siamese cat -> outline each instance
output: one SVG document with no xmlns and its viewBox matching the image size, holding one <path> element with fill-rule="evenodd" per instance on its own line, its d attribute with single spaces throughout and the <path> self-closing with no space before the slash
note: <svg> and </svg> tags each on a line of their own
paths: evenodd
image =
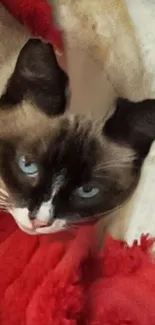
<svg viewBox="0 0 155 325">
<path fill-rule="evenodd" d="M 116 113 L 106 122 L 103 118 L 93 120 L 81 115 L 71 114 L 67 109 L 66 87 L 68 83 L 67 77 L 58 66 L 53 51 L 52 46 L 37 39 L 32 39 L 22 31 L 19 37 L 20 41 L 14 43 L 10 35 L 14 36 L 12 19 L 8 14 L 7 19 L 1 20 L 1 71 L 0 116 L 0 209 L 10 211 L 20 228 L 26 232 L 32 234 L 50 233 L 74 227 L 87 222 L 98 220 L 116 210 L 126 202 L 134 191 L 139 179 L 143 162 L 155 137 L 154 118 L 154 101 L 147 101 L 137 104 L 125 101 L 118 101 Z M 17 33 L 22 27 L 18 23 Z"/>
<path fill-rule="evenodd" d="M 59 0 L 54 2 L 55 8 L 55 14 L 57 22 L 63 30 L 65 39 L 66 49 L 68 56 L 68 66 L 72 92 L 71 109 L 74 113 L 80 112 L 86 115 L 92 114 L 94 119 L 94 117 L 99 118 L 106 115 L 106 113 L 111 114 L 115 107 L 115 102 L 118 97 L 124 98 L 134 102 L 138 102 L 147 99 L 155 99 L 155 59 L 155 0 L 95 0 L 91 1 L 87 0 Z"/>
<path fill-rule="evenodd" d="M 84 223 L 99 220 L 124 204 L 134 192 L 139 179 L 143 162 L 155 137 L 155 116 L 154 101 L 146 101 L 136 104 L 120 100 L 117 105 L 116 113 L 107 122 L 103 119 L 93 121 L 81 115 L 73 115 L 67 110 L 65 89 L 67 82 L 67 78 L 57 65 L 51 46 L 36 39 L 29 39 L 20 51 L 14 68 L 7 81 L 0 98 L 0 208 L 9 211 L 13 216 L 20 228 L 26 232 L 32 234 L 50 233 L 74 227 Z"/>
</svg>

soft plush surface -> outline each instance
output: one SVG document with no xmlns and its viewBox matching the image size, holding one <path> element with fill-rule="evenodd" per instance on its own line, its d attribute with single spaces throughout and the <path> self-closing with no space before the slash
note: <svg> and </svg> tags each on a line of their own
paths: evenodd
<svg viewBox="0 0 155 325">
<path fill-rule="evenodd" d="M 152 243 L 144 237 L 140 246 L 134 245 L 130 248 L 124 243 L 107 238 L 105 250 L 99 253 L 96 252 L 95 239 L 93 228 L 82 228 L 77 234 L 72 232 L 38 237 L 33 237 L 25 234 L 18 229 L 10 215 L 0 213 L 0 325 L 155 325 L 155 266 L 148 252 Z M 52 42 L 59 50 L 63 46 L 60 32 L 55 27 L 52 23 L 52 14 L 51 9 L 45 0 L 3 0 L 1 1 L 12 14 L 30 29 L 33 35 L 38 35 Z M 149 190 L 151 185 L 152 198 L 154 195 L 152 177 L 154 170 L 154 163 L 151 159 L 151 174 L 148 173 L 150 166 L 147 159 L 144 169 L 140 186 L 137 193 L 137 201 L 127 235 L 127 241 L 132 242 L 135 237 L 139 238 L 140 233 L 148 231 L 154 235 L 154 210 L 149 213 L 148 208 L 154 207 L 154 199 L 151 206 L 147 201 L 150 194 Z M 149 185 L 143 187 L 143 181 Z M 147 209 L 143 208 L 146 202 Z M 148 179 L 147 183 L 144 177 Z"/>
<path fill-rule="evenodd" d="M 45 39 L 53 44 L 53 46 L 60 50 L 62 50 L 63 46 L 61 31 L 57 29 L 53 22 L 52 6 L 48 4 L 49 3 L 45 0 L 1 0 L 1 2 L 12 15 L 29 29 L 32 34 L 32 35 L 39 36 Z"/>
<path fill-rule="evenodd" d="M 92 227 L 81 228 L 76 234 L 66 233 L 38 237 L 34 236 L 29 236 L 16 227 L 12 218 L 8 215 L 1 213 L 0 220 L 0 325 L 7 325 L 125 325 L 155 325 L 155 267 L 148 253 L 151 243 L 144 236 L 140 248 L 135 244 L 130 248 L 124 243 L 107 238 L 106 249 L 99 253 L 96 252 L 94 231 Z"/>
</svg>

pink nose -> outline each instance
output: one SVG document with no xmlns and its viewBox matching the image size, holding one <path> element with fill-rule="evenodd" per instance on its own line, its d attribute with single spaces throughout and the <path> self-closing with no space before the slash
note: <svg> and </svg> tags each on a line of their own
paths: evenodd
<svg viewBox="0 0 155 325">
<path fill-rule="evenodd" d="M 35 219 L 36 220 L 32 220 L 32 225 L 34 229 L 47 226 L 48 224 L 48 222 L 42 221 Z"/>
</svg>

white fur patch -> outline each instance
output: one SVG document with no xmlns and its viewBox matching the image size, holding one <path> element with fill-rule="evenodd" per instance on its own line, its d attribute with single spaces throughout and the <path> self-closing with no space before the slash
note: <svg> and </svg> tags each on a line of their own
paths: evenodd
<svg viewBox="0 0 155 325">
<path fill-rule="evenodd" d="M 24 231 L 30 234 L 43 234 L 55 232 L 62 231 L 66 225 L 66 223 L 65 219 L 58 219 L 54 220 L 51 226 L 39 227 L 35 229 L 33 228 L 31 220 L 29 218 L 29 212 L 28 208 L 14 208 L 9 211 L 11 213 L 19 227 Z M 53 188 L 52 190 L 51 199 L 46 202 L 43 202 L 40 207 L 36 215 L 36 220 L 47 223 L 51 220 L 51 222 L 54 216 L 54 209 L 53 200 L 55 196 L 58 192 L 63 183 L 64 177 L 63 175 L 58 175 L 60 176 L 56 177 L 55 181 L 52 187 Z"/>
<path fill-rule="evenodd" d="M 43 202 L 38 211 L 36 217 L 38 220 L 47 222 L 51 220 L 54 216 L 54 209 L 53 200 L 56 194 L 57 194 L 63 183 L 64 177 L 63 175 L 58 175 L 60 176 L 57 176 L 54 183 L 52 187 L 52 190 L 51 199 L 46 202 Z"/>
<path fill-rule="evenodd" d="M 52 202 L 52 200 L 50 200 L 48 201 L 43 203 L 40 207 L 36 215 L 36 219 L 39 219 L 37 220 L 48 222 L 52 217 L 53 219 L 54 212 L 54 208 Z"/>
<path fill-rule="evenodd" d="M 17 223 L 18 224 L 19 224 L 24 227 L 31 229 L 32 229 L 32 225 L 30 220 L 29 217 L 29 210 L 26 208 L 14 208 L 9 211 L 12 215 Z"/>
<path fill-rule="evenodd" d="M 10 209 L 9 211 L 18 225 L 20 229 L 29 234 L 36 234 L 36 231 L 33 230 L 31 222 L 29 218 L 29 212 L 27 208 L 12 208 L 14 209 Z"/>
<path fill-rule="evenodd" d="M 37 234 L 45 234 L 59 232 L 65 229 L 67 224 L 66 220 L 64 219 L 58 219 L 54 221 L 51 226 L 47 227 L 37 228 L 36 231 Z"/>
<path fill-rule="evenodd" d="M 52 225 L 47 227 L 42 227 L 35 229 L 32 228 L 32 224 L 29 218 L 29 212 L 27 208 L 14 208 L 9 211 L 12 215 L 14 218 L 20 229 L 27 233 L 32 235 L 41 234 L 45 234 L 57 232 L 64 230 L 67 224 L 65 219 L 58 220 L 53 221 Z"/>
</svg>

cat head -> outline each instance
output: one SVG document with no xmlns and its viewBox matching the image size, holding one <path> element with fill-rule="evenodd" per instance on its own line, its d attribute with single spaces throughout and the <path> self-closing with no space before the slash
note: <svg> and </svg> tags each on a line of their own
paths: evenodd
<svg viewBox="0 0 155 325">
<path fill-rule="evenodd" d="M 56 232 L 89 221 L 95 220 L 117 208 L 123 204 L 126 199 L 130 196 L 137 183 L 139 176 L 140 168 L 136 168 L 136 155 L 132 148 L 123 146 L 115 143 L 102 134 L 102 127 L 81 117 L 64 115 L 63 117 L 49 119 L 43 115 L 35 113 L 28 128 L 27 126 L 28 122 L 32 116 L 32 111 L 30 116 L 24 117 L 24 121 L 12 134 L 12 136 L 6 134 L 0 141 L 0 165 L 1 177 L 0 204 L 2 208 L 10 211 L 20 228 L 27 232 L 32 234 Z M 20 118 L 21 119 L 22 106 L 20 106 Z"/>
<path fill-rule="evenodd" d="M 123 144 L 119 141 L 115 141 L 115 135 L 110 137 L 108 132 L 104 132 L 104 121 L 96 122 L 80 116 L 73 116 L 66 112 L 66 93 L 67 77 L 58 67 L 51 45 L 43 43 L 39 40 L 30 40 L 20 52 L 14 72 L 10 78 L 0 99 L 0 208 L 9 211 L 13 216 L 20 228 L 31 234 L 49 233 L 59 231 L 89 221 L 95 220 L 122 205 L 135 189 L 140 173 L 140 167 L 137 163 L 137 152 L 130 143 Z"/>
</svg>

